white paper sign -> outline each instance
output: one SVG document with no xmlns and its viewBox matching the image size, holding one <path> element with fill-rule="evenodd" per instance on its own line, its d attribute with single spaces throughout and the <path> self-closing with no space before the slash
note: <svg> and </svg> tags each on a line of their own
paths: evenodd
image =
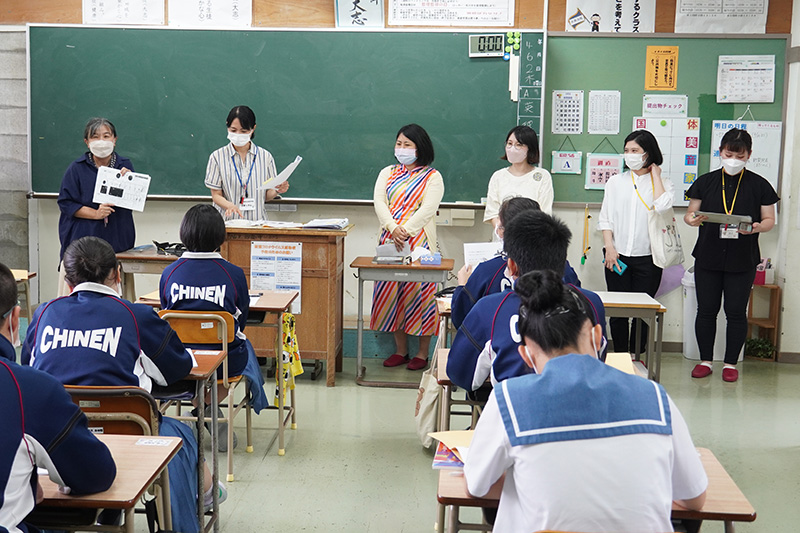
<svg viewBox="0 0 800 533">
<path fill-rule="evenodd" d="M 298 155 L 295 160 L 286 167 L 276 177 L 262 183 L 258 190 L 275 188 L 282 183 L 288 180 L 291 175 L 302 160 L 302 157 Z"/>
<path fill-rule="evenodd" d="M 384 5 L 383 0 L 336 0 L 336 27 L 354 29 L 372 27 L 384 28 Z"/>
<path fill-rule="evenodd" d="M 730 128 L 737 128 L 745 130 L 751 135 L 753 143 L 751 159 L 747 162 L 746 168 L 766 178 L 777 192 L 780 167 L 782 123 L 777 121 L 712 121 L 711 154 L 709 170 L 714 170 L 721 167 L 719 148 L 723 136 Z"/>
<path fill-rule="evenodd" d="M 300 314 L 302 295 L 301 289 L 302 269 L 302 243 L 259 241 L 251 241 L 250 276 L 250 290 L 286 291 L 297 291 L 301 293 L 291 305 L 290 311 L 294 314 Z"/>
<path fill-rule="evenodd" d="M 149 175 L 132 172 L 128 172 L 123 176 L 120 170 L 108 167 L 100 167 L 97 174 L 92 201 L 99 204 L 112 204 L 117 207 L 125 208 L 139 212 L 143 211 L 151 179 Z"/>
<path fill-rule="evenodd" d="M 514 0 L 435 0 L 389 0 L 389 25 L 438 26 L 478 26 L 482 27 L 497 26 L 513 26 L 515 11 Z"/>
<path fill-rule="evenodd" d="M 740 103 L 763 102 L 770 103 L 774 102 L 775 69 L 775 55 L 763 55 L 759 56 L 719 56 L 717 83 L 717 103 Z"/>
<path fill-rule="evenodd" d="M 647 117 L 688 117 L 688 95 L 682 95 L 644 94 L 643 99 L 642 116 Z"/>
<path fill-rule="evenodd" d="M 581 174 L 582 162 L 582 152 L 578 151 L 574 151 L 570 152 L 566 151 L 552 151 L 552 157 L 551 172 L 554 173 L 577 174 Z"/>
<path fill-rule="evenodd" d="M 557 90 L 553 91 L 552 104 L 552 134 L 581 134 L 583 131 L 583 90 Z"/>
<path fill-rule="evenodd" d="M 592 32 L 649 33 L 654 32 L 655 20 L 655 0 L 566 0 L 566 15 L 565 31 Z"/>
<path fill-rule="evenodd" d="M 677 0 L 676 4 L 675 27 L 675 33 L 719 33 L 723 34 L 746 33 L 755 33 L 762 34 L 766 32 L 766 23 L 768 7 L 768 0 Z"/>
<path fill-rule="evenodd" d="M 620 154 L 587 153 L 587 162 L 585 180 L 585 189 L 590 190 L 603 190 L 608 180 L 613 176 L 621 173 L 623 169 L 624 157 Z"/>
<path fill-rule="evenodd" d="M 589 91 L 589 99 L 588 122 L 587 129 L 589 134 L 594 134 L 615 135 L 619 134 L 620 122 L 620 107 L 621 95 L 620 91 Z"/>
<path fill-rule="evenodd" d="M 173 0 L 168 3 L 169 26 L 192 27 L 227 27 L 246 28 L 252 25 L 252 0 Z"/>
<path fill-rule="evenodd" d="M 164 25 L 164 0 L 82 0 L 83 24 L 97 24 Z"/>
<path fill-rule="evenodd" d="M 464 263 L 470 265 L 475 266 L 500 254 L 503 244 L 504 243 L 498 241 L 496 242 L 464 243 Z"/>
</svg>

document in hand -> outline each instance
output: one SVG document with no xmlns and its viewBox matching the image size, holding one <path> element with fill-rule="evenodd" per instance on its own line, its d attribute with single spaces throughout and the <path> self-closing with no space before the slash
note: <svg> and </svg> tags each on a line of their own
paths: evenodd
<svg viewBox="0 0 800 533">
<path fill-rule="evenodd" d="M 93 202 L 101 204 L 112 204 L 117 207 L 125 208 L 140 212 L 143 211 L 151 179 L 149 175 L 132 172 L 128 172 L 123 176 L 119 169 L 107 167 L 99 167 L 94 189 Z"/>
<path fill-rule="evenodd" d="M 302 157 L 298 155 L 295 160 L 286 167 L 276 177 L 262 183 L 258 188 L 258 190 L 271 189 L 288 180 L 291 175 L 302 160 Z"/>
</svg>

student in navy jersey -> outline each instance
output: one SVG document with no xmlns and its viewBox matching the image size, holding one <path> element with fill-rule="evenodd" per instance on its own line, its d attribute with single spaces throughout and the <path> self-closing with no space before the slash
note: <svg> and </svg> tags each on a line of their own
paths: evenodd
<svg viewBox="0 0 800 533">
<path fill-rule="evenodd" d="M 37 477 L 37 467 L 46 468 L 49 476 L 55 483 L 70 488 L 71 494 L 86 494 L 107 490 L 115 479 L 116 468 L 108 448 L 88 430 L 86 418 L 72 401 L 59 382 L 47 374 L 15 363 L 16 355 L 13 344 L 19 342 L 19 308 L 17 300 L 17 284 L 11 271 L 4 265 L 0 264 L 0 531 L 15 533 L 37 530 L 22 521 L 42 498 Z"/>
<path fill-rule="evenodd" d="M 451 320 L 456 329 L 460 327 L 465 317 L 479 299 L 487 295 L 501 292 L 511 287 L 511 281 L 506 270 L 506 260 L 501 254 L 477 265 L 473 271 L 471 265 L 465 265 L 458 271 L 458 285 L 453 294 L 451 306 Z M 537 201 L 523 197 L 515 197 L 505 200 L 499 209 L 499 223 L 495 228 L 496 235 L 502 242 L 504 234 L 504 227 L 509 221 L 519 214 L 526 211 L 540 211 L 540 207 Z M 580 287 L 580 282 L 577 275 L 569 263 L 565 260 L 563 282 Z"/>
<path fill-rule="evenodd" d="M 193 365 L 192 357 L 181 342 L 174 330 L 147 305 L 130 303 L 118 296 L 121 273 L 113 248 L 105 241 L 96 237 L 84 237 L 67 246 L 63 262 L 67 283 L 72 291 L 69 296 L 57 298 L 39 306 L 32 318 L 22 350 L 22 363 L 46 372 L 67 385 L 94 386 L 137 386 L 151 392 L 155 386 L 166 387 L 172 385 L 188 375 Z M 198 531 L 196 508 L 197 442 L 189 426 L 164 416 L 160 425 L 160 435 L 182 437 L 184 445 L 169 465 L 170 489 L 174 530 L 185 532 Z M 206 470 L 206 500 L 211 500 L 211 474 Z M 219 487 L 225 498 L 224 487 Z"/>
<path fill-rule="evenodd" d="M 201 311 L 226 311 L 234 317 L 236 336 L 229 342 L 228 371 L 229 377 L 245 374 L 253 400 L 253 406 L 257 413 L 268 404 L 263 389 L 264 382 L 253 350 L 243 331 L 249 314 L 249 295 L 246 276 L 241 268 L 223 259 L 218 252 L 226 237 L 225 225 L 222 217 L 214 206 L 198 204 L 190 208 L 185 215 L 180 226 L 180 238 L 188 251 L 179 259 L 166 268 L 162 274 L 159 286 L 162 309 Z M 227 438 L 220 438 L 218 451 L 227 452 Z M 220 401 L 227 395 L 228 390 L 221 385 L 218 389 Z M 227 436 L 227 424 L 220 424 L 219 433 L 221 437 Z M 218 377 L 222 377 L 220 366 Z M 234 438 L 234 448 L 238 439 Z"/>
<path fill-rule="evenodd" d="M 490 376 L 492 385 L 511 377 L 527 374 L 531 372 L 518 355 L 518 349 L 521 339 L 517 325 L 519 318 L 519 298 L 512 289 L 481 298 L 469 313 L 457 333 L 450 350 L 446 373 L 454 383 L 468 391 L 478 390 Z M 513 218 L 505 228 L 504 251 L 507 256 L 508 270 L 513 280 L 533 270 L 551 270 L 559 273 L 563 272 L 571 234 L 567 226 L 561 221 L 540 211 L 526 211 Z M 597 323 L 605 324 L 604 308 L 598 296 L 592 292 L 584 289 L 578 289 L 587 297 L 594 309 Z"/>
</svg>

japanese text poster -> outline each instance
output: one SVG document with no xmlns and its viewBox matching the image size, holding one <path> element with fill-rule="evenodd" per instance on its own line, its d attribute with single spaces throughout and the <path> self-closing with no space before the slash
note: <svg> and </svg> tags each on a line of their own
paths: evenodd
<svg viewBox="0 0 800 533">
<path fill-rule="evenodd" d="M 298 315 L 301 311 L 302 292 L 301 288 L 302 266 L 302 243 L 259 241 L 251 241 L 250 288 L 254 290 L 285 291 L 300 291 L 300 296 L 293 301 L 291 308 L 291 312 Z"/>
<path fill-rule="evenodd" d="M 677 90 L 678 61 L 678 46 L 647 46 L 645 76 L 645 89 L 646 91 Z"/>
<path fill-rule="evenodd" d="M 604 189 L 606 184 L 611 177 L 622 172 L 624 159 L 623 155 L 617 154 L 587 153 L 587 159 L 585 181 L 585 189 Z"/>
</svg>

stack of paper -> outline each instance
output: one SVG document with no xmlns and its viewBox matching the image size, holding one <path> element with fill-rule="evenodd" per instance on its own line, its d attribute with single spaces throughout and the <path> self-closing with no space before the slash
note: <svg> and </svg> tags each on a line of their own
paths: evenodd
<svg viewBox="0 0 800 533">
<path fill-rule="evenodd" d="M 314 219 L 307 223 L 302 226 L 308 228 L 333 229 L 344 229 L 349 223 L 348 218 L 330 218 L 326 219 Z"/>
</svg>

